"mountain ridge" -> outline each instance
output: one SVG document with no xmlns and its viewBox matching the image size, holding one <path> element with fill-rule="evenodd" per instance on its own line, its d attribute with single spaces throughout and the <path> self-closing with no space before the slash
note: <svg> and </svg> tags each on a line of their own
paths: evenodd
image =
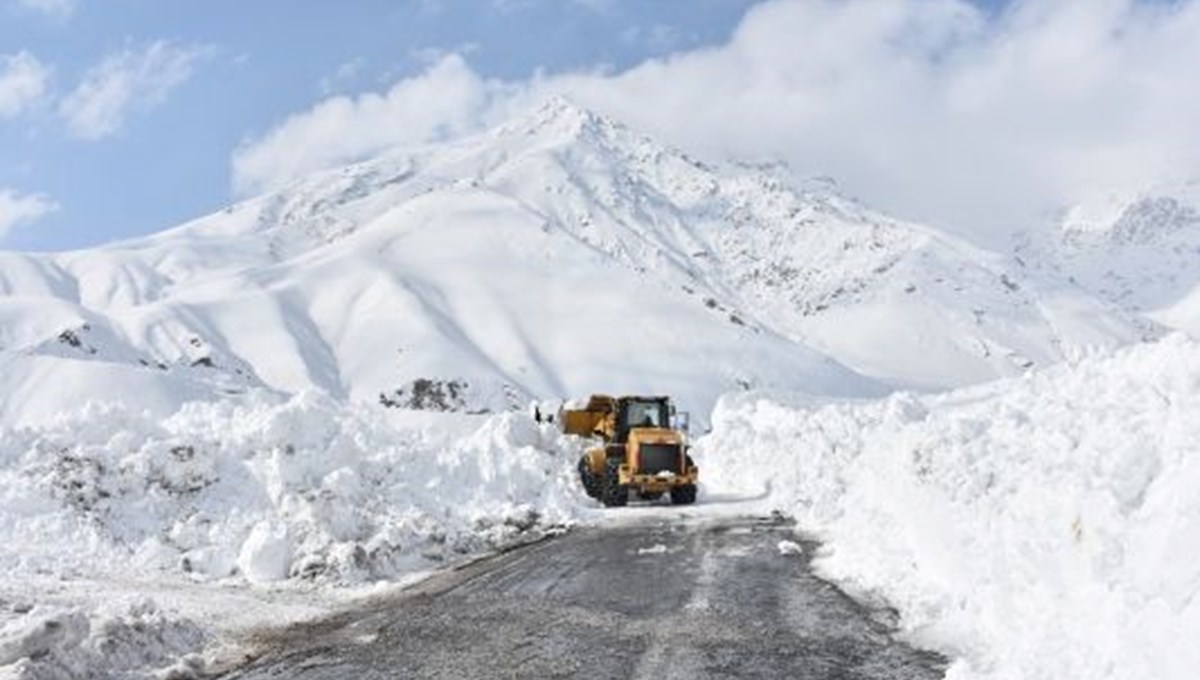
<svg viewBox="0 0 1200 680">
<path fill-rule="evenodd" d="M 401 150 L 301 179 L 281 189 L 158 234 L 92 250 L 43 255 L 0 252 L 0 307 L 7 330 L 0 337 L 3 387 L 28 391 L 28 380 L 53 378 L 79 386 L 79 399 L 116 399 L 167 412 L 182 403 L 172 393 L 226 398 L 248 393 L 280 396 L 313 388 L 340 399 L 396 406 L 424 405 L 434 385 L 449 409 L 472 411 L 514 408 L 536 397 L 568 397 L 592 391 L 671 391 L 702 413 L 725 391 L 755 388 L 794 389 L 820 394 L 873 395 L 898 387 L 938 388 L 976 382 L 1061 360 L 1079 347 L 1123 345 L 1141 332 L 1121 311 L 1029 277 L 1021 267 L 925 226 L 894 220 L 837 194 L 826 184 L 801 182 L 777 166 L 705 163 L 560 98 L 479 135 L 443 144 Z M 30 408 L 8 405 L 0 421 L 36 420 L 75 402 L 64 398 Z M 111 376 L 128 368 L 140 390 L 157 395 L 143 404 Z M 57 340 L 69 331 L 81 346 Z"/>
</svg>

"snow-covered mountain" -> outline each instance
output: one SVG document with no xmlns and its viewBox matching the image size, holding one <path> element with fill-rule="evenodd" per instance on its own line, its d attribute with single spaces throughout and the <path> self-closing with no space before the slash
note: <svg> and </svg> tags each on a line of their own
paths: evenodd
<svg viewBox="0 0 1200 680">
<path fill-rule="evenodd" d="M 602 515 L 578 487 L 573 466 L 584 443 L 524 414 L 421 414 L 413 409 L 467 412 L 518 408 L 534 399 L 624 391 L 672 392 L 703 422 L 720 393 L 769 388 L 724 396 L 693 452 L 705 471 L 699 513 L 789 513 L 826 544 L 817 566 L 848 592 L 893 603 L 906 635 L 951 657 L 953 677 L 1191 678 L 1199 608 L 1196 604 L 1195 406 L 1200 397 L 1200 346 L 1182 336 L 1089 356 L 1044 370 L 1024 371 L 1179 328 L 1200 330 L 1200 202 L 1169 192 L 1070 212 L 1054 229 L 1030 236 L 1014 256 L 988 253 L 929 228 L 874 213 L 822 181 L 800 182 L 773 165 L 707 165 L 560 100 L 527 116 L 458 143 L 403 150 L 319 175 L 155 236 L 78 253 L 0 253 L 0 562 L 0 674 L 59 678 L 64 667 L 86 669 L 94 676 L 195 674 L 203 648 L 240 628 L 310 615 L 321 588 L 397 578 Z M 957 386 L 1018 373 L 1024 376 L 937 395 L 898 392 L 877 400 L 831 399 L 885 393 L 898 386 Z"/>
<path fill-rule="evenodd" d="M 1068 280 L 1127 313 L 1143 317 L 1148 323 L 1184 331 L 1195 336 L 1200 330 L 1200 185 L 1192 184 L 1167 188 L 1160 191 L 1113 197 L 1071 208 L 1049 229 L 1026 236 L 1018 246 L 1018 256 L 1031 267 Z"/>
<path fill-rule="evenodd" d="M 958 386 L 1057 361 L 1082 347 L 1118 345 L 1140 337 L 1127 316 L 1071 287 L 1034 279 L 1012 261 L 971 247 L 932 230 L 876 214 L 821 183 L 797 183 L 782 167 L 705 164 L 559 99 L 532 113 L 477 136 L 448 144 L 405 150 L 312 177 L 159 235 L 87 251 L 53 254 L 0 254 L 0 423 L 35 422 L 93 401 L 118 400 L 165 415 L 191 399 L 318 390 L 339 399 L 389 406 L 474 411 L 518 407 L 534 397 L 570 397 L 597 391 L 646 391 L 675 393 L 691 409 L 705 412 L 722 392 L 750 388 L 781 388 L 836 395 L 875 395 L 895 385 Z"/>
</svg>

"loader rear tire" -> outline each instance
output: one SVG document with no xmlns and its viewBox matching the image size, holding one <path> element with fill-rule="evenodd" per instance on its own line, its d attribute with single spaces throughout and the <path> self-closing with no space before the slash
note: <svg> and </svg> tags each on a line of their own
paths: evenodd
<svg viewBox="0 0 1200 680">
<path fill-rule="evenodd" d="M 601 502 L 608 507 L 618 507 L 627 505 L 629 496 L 629 486 L 620 484 L 619 477 L 619 466 L 613 462 L 606 465 L 604 477 L 601 486 Z"/>
<path fill-rule="evenodd" d="M 672 505 L 685 505 L 694 503 L 697 495 L 697 485 L 689 484 L 672 487 L 670 492 Z"/>
</svg>

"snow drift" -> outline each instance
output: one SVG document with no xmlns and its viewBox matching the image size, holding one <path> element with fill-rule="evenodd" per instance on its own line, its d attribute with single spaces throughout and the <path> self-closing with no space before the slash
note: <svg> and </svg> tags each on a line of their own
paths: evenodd
<svg viewBox="0 0 1200 680">
<path fill-rule="evenodd" d="M 955 679 L 1110 678 L 1192 678 L 1200 660 L 1194 641 L 1200 633 L 1200 498 L 1194 491 L 1200 487 L 1200 420 L 1200 343 L 1176 337 L 981 387 L 926 398 L 902 393 L 880 401 L 812 405 L 761 396 L 724 398 L 714 416 L 715 430 L 699 451 L 709 480 L 744 494 L 769 490 L 770 503 L 791 513 L 826 543 L 820 569 L 862 596 L 881 598 L 899 608 L 903 628 L 919 642 L 945 650 L 956 660 L 947 677 Z"/>
<path fill-rule="evenodd" d="M 8 431 L 0 442 L 0 566 L 6 577 L 0 584 L 0 672 L 23 678 L 105 677 L 126 672 L 137 678 L 158 667 L 200 668 L 199 654 L 214 637 L 213 624 L 193 622 L 187 610 L 166 612 L 152 601 L 114 608 L 106 584 L 131 583 L 151 591 L 159 584 L 208 584 L 214 597 L 222 587 L 267 586 L 287 578 L 289 588 L 323 588 L 395 580 L 569 524 L 587 511 L 573 473 L 578 443 L 518 412 L 493 416 L 411 415 L 348 407 L 310 392 L 281 403 L 193 403 L 166 420 L 118 409 L 96 407 L 43 428 Z M 83 582 L 82 596 L 55 596 L 65 583 Z"/>
<path fill-rule="evenodd" d="M 45 570 L 101 576 L 109 566 L 124 574 L 131 563 L 147 571 L 179 570 L 207 580 L 240 575 L 252 581 L 272 581 L 293 576 L 351 582 L 407 573 L 415 561 L 477 552 L 522 531 L 569 521 L 579 501 L 569 455 L 559 448 L 573 446 L 550 426 L 539 426 L 525 414 L 505 414 L 486 419 L 441 417 L 436 425 L 405 427 L 389 423 L 383 415 L 344 407 L 311 392 L 279 405 L 241 406 L 228 403 L 193 403 L 165 421 L 112 409 L 95 409 L 51 427 L 11 432 L 0 444 L 0 564 L 8 574 Z"/>
</svg>

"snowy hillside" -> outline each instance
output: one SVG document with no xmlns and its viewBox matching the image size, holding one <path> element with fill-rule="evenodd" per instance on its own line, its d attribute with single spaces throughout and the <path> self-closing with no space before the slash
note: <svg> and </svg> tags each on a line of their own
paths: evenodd
<svg viewBox="0 0 1200 680">
<path fill-rule="evenodd" d="M 1130 197 L 1115 197 L 1069 209 L 1054 229 L 1035 232 L 1023 239 L 1018 248 L 1018 255 L 1030 268 L 1072 281 L 1083 289 L 1128 312 L 1142 316 L 1150 323 L 1185 331 L 1194 336 L 1200 332 L 1200 185 L 1183 185 L 1159 192 L 1138 194 Z"/>
<path fill-rule="evenodd" d="M 780 167 L 708 166 L 558 99 L 491 132 L 450 144 L 406 151 L 319 175 L 154 237 L 88 251 L 54 254 L 0 253 L 0 388 L 5 394 L 0 423 L 41 422 L 91 401 L 121 401 L 164 417 L 196 398 L 275 399 L 314 389 L 341 400 L 388 406 L 478 411 L 520 407 L 534 397 L 571 397 L 598 391 L 668 391 L 701 415 L 726 390 L 780 387 L 833 395 L 879 395 L 890 384 L 933 386 L 966 384 L 1057 361 L 1085 346 L 1114 346 L 1139 337 L 1132 324 L 1075 290 L 1028 281 L 1006 262 L 926 229 L 875 214 L 819 184 L 800 186 Z"/>
</svg>

